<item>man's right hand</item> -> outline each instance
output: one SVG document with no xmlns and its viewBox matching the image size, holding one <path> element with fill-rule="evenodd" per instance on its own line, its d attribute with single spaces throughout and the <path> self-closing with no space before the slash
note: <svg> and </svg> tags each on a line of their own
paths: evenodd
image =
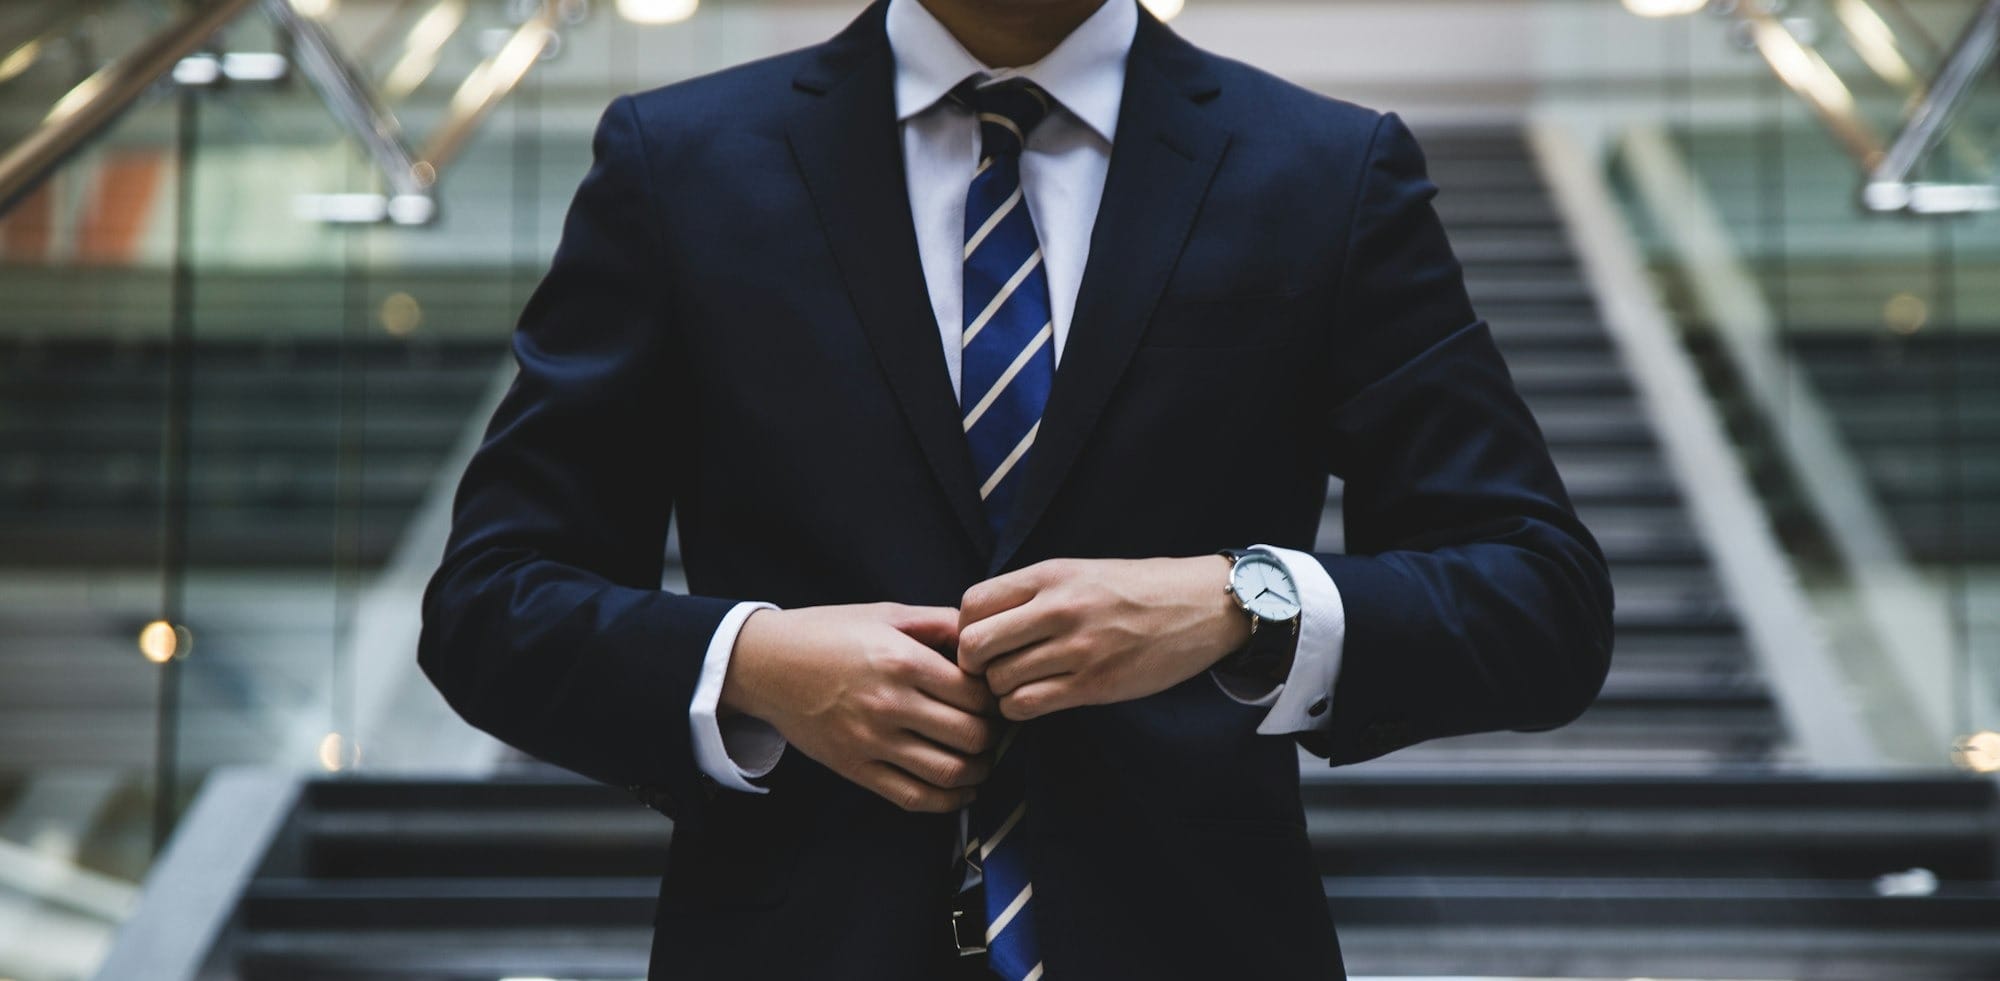
<svg viewBox="0 0 2000 981">
<path fill-rule="evenodd" d="M 956 609 L 878 604 L 759 610 L 748 617 L 736 639 L 719 701 L 721 713 L 743 713 L 771 724 L 790 744 L 847 779 L 910 811 L 947 812 L 966 806 L 991 768 L 989 752 L 999 732 L 999 708 L 983 680 L 960 670 L 954 658 L 940 655 L 956 647 L 959 613 Z"/>
</svg>

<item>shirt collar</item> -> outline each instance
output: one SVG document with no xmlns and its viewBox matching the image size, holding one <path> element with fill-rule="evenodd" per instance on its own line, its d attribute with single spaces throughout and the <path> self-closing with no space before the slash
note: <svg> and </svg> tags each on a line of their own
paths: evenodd
<svg viewBox="0 0 2000 981">
<path fill-rule="evenodd" d="M 1136 0 L 1107 0 L 1039 62 L 1017 68 L 992 69 L 978 60 L 917 0 L 888 0 L 884 24 L 895 61 L 895 93 L 897 117 L 900 122 L 927 110 L 969 75 L 983 75 L 996 78 L 1019 75 L 1027 77 L 1108 142 L 1112 141 L 1122 97 L 1126 61 L 1138 23 Z"/>
</svg>

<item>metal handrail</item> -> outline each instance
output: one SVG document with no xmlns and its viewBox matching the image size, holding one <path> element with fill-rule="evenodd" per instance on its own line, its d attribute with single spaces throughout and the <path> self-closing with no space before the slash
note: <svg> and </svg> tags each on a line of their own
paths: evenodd
<svg viewBox="0 0 2000 981">
<path fill-rule="evenodd" d="M 556 37 L 559 21 L 555 3 L 543 0 L 535 14 L 525 20 L 499 49 L 473 69 L 451 100 L 449 115 L 425 146 L 421 158 L 434 175 L 453 159 L 492 110 L 514 90 Z"/>
<path fill-rule="evenodd" d="M 413 152 L 395 115 L 388 111 L 350 60 L 344 57 L 320 24 L 299 14 L 288 0 L 212 0 L 76 86 L 60 100 L 35 130 L 0 157 L 0 214 L 17 204 L 83 145 L 107 128 L 157 81 L 248 8 L 260 3 L 279 29 L 293 40 L 298 66 L 339 122 L 360 142 L 380 173 L 387 193 L 380 216 L 406 224 L 424 224 L 436 214 L 434 188 L 441 170 L 457 156 L 495 107 L 506 99 L 558 37 L 560 20 L 556 4 L 543 0 L 502 46 L 473 70 L 452 100 L 449 111 L 420 153 Z"/>
<path fill-rule="evenodd" d="M 2000 53 L 2000 0 L 1985 0 L 1893 139 L 1886 143 L 1857 110 L 1853 93 L 1812 46 L 1795 36 L 1780 17 L 1759 4 L 1741 4 L 1735 14 L 1749 28 L 1749 40 L 1783 84 L 1812 109 L 1828 132 L 1866 175 L 1859 201 L 1870 211 L 1936 214 L 2000 208 L 2000 189 L 1988 184 L 1930 184 L 1915 179 L 1922 162 L 1950 135 L 1950 127 L 1979 80 Z"/>
<path fill-rule="evenodd" d="M 1780 18 L 1758 4 L 1742 4 L 1737 14 L 1749 26 L 1751 43 L 1782 83 L 1811 108 L 1841 147 L 1865 169 L 1873 169 L 1884 154 L 1881 138 L 1856 111 L 1853 93 L 1813 47 L 1800 40 Z"/>
<path fill-rule="evenodd" d="M 0 84 L 4 84 L 27 70 L 53 42 L 105 4 L 109 0 L 76 0 L 43 13 L 28 29 L 12 37 L 0 39 Z"/>
<path fill-rule="evenodd" d="M 1924 210 L 1922 201 L 1915 200 L 1913 178 L 1918 167 L 1943 138 L 1979 80 L 2000 53 L 2000 0 L 1986 0 L 1961 36 L 1901 132 L 1871 170 L 1864 197 L 1870 207 L 1888 211 L 1908 207 Z"/>
<path fill-rule="evenodd" d="M 288 0 L 265 0 L 264 7 L 271 18 L 294 41 L 294 52 L 305 75 L 332 113 L 361 143 L 380 171 L 391 197 L 428 200 L 436 171 L 416 158 L 403 137 L 400 122 L 380 105 L 366 81 L 346 58 L 342 57 L 320 23 L 300 15 Z"/>
<path fill-rule="evenodd" d="M 112 124 L 158 80 L 169 73 L 180 60 L 200 48 L 218 30 L 242 14 L 257 0 L 211 0 L 84 80 L 62 97 L 32 132 L 0 156 L 0 213 L 4 213 L 28 195 L 72 154 Z"/>
</svg>

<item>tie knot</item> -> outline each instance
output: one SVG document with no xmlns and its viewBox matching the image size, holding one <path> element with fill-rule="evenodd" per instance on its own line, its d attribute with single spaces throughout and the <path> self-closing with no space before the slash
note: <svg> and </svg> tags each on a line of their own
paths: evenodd
<svg viewBox="0 0 2000 981">
<path fill-rule="evenodd" d="M 1017 75 L 995 83 L 981 86 L 977 78 L 968 78 L 952 90 L 949 97 L 974 111 L 980 123 L 982 140 L 982 156 L 1017 155 L 1023 149 L 1027 136 L 1049 113 L 1053 104 L 1048 94 L 1033 82 Z"/>
</svg>

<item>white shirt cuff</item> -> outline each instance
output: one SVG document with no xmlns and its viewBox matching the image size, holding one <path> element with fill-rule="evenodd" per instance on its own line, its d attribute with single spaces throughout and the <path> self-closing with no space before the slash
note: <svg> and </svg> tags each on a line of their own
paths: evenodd
<svg viewBox="0 0 2000 981">
<path fill-rule="evenodd" d="M 1307 552 L 1258 544 L 1253 548 L 1266 552 L 1282 562 L 1299 590 L 1302 607 L 1299 636 L 1293 663 L 1285 681 L 1261 693 L 1240 689 L 1241 679 L 1231 679 L 1211 669 L 1210 674 L 1224 694 L 1241 703 L 1270 709 L 1256 730 L 1259 734 L 1276 735 L 1326 728 L 1330 723 L 1329 705 L 1341 662 L 1345 628 L 1344 606 L 1338 588 L 1321 563 Z"/>
<path fill-rule="evenodd" d="M 699 769 L 724 787 L 750 793 L 765 793 L 769 790 L 748 781 L 764 776 L 774 768 L 787 744 L 777 730 L 763 720 L 740 714 L 718 721 L 717 714 L 723 684 L 738 634 L 750 614 L 761 609 L 778 609 L 773 603 L 743 602 L 732 608 L 717 627 L 706 650 L 699 680 L 691 702 L 689 715 L 695 759 Z"/>
</svg>

